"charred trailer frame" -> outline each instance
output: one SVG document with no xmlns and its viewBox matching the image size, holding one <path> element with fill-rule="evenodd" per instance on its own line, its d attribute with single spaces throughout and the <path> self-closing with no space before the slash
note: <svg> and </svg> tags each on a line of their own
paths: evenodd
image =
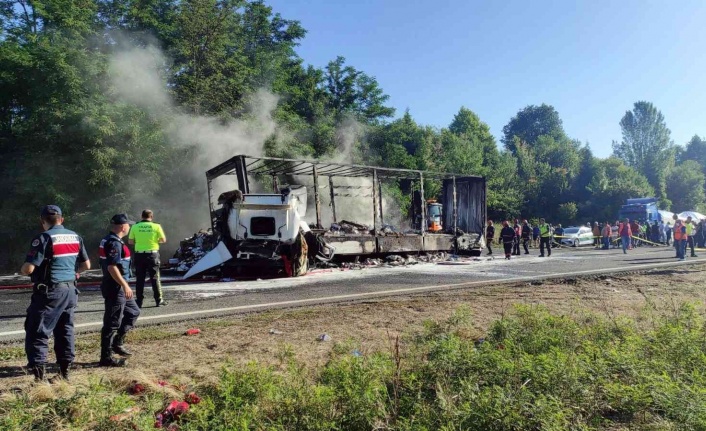
<svg viewBox="0 0 706 431">
<path fill-rule="evenodd" d="M 224 209 L 215 209 L 213 198 L 213 181 L 225 175 L 236 176 L 238 190 L 244 195 L 250 194 L 250 177 L 271 178 L 275 194 L 281 178 L 300 176 L 310 176 L 313 180 L 313 189 L 315 212 L 315 226 L 310 233 L 316 237 L 321 236 L 334 247 L 337 255 L 348 256 L 401 253 L 435 252 L 444 251 L 459 254 L 479 254 L 485 245 L 484 228 L 487 217 L 486 200 L 486 181 L 484 177 L 413 170 L 388 168 L 305 160 L 237 155 L 206 172 L 210 213 L 213 231 L 219 233 L 234 257 L 239 245 L 231 236 L 224 221 Z M 412 203 L 412 213 L 420 216 L 423 221 L 427 219 L 424 180 L 439 180 L 442 186 L 441 199 L 444 210 L 443 217 L 444 233 L 432 233 L 427 231 L 425 222 L 421 223 L 420 233 L 387 235 L 381 233 L 380 229 L 385 222 L 381 185 L 383 180 L 409 180 L 411 187 L 416 187 L 420 198 Z M 372 191 L 369 195 L 373 220 L 373 228 L 370 234 L 332 236 L 326 235 L 322 225 L 321 188 L 329 187 L 330 205 L 334 223 L 338 221 L 336 196 L 347 196 L 336 193 L 336 189 L 343 190 L 347 186 L 335 186 L 333 179 L 338 178 L 367 178 L 371 180 Z M 247 248 L 252 250 L 254 240 L 247 240 Z M 328 181 L 321 181 L 320 177 L 328 177 Z M 240 262 L 243 266 L 254 263 Z M 309 243 L 313 241 L 310 234 Z"/>
</svg>

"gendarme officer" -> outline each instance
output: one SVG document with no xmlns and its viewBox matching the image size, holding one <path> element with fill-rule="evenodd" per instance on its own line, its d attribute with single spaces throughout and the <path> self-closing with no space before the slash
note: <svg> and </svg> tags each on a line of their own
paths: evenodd
<svg viewBox="0 0 706 431">
<path fill-rule="evenodd" d="M 101 349 L 100 366 L 123 366 L 126 362 L 122 359 L 115 359 L 112 355 L 112 351 L 122 356 L 130 356 L 131 352 L 124 347 L 124 340 L 128 331 L 133 328 L 141 311 L 136 303 L 133 292 L 127 281 L 130 276 L 130 251 L 122 240 L 130 230 L 130 224 L 134 223 L 124 214 L 117 214 L 111 220 L 110 233 L 102 239 L 99 248 L 99 255 L 102 272 L 101 292 L 105 302 L 105 307 L 101 337 Z"/>
<path fill-rule="evenodd" d="M 141 308 L 143 303 L 145 278 L 149 275 L 153 291 L 156 307 L 168 305 L 163 298 L 162 289 L 160 278 L 160 265 L 159 244 L 166 243 L 166 237 L 161 225 L 153 222 L 153 212 L 147 209 L 142 212 L 142 220 L 138 223 L 134 225 L 129 234 L 129 243 L 134 244 L 135 252 L 136 298 L 137 304 Z"/>
<path fill-rule="evenodd" d="M 31 276 L 33 284 L 33 292 L 25 323 L 25 349 L 28 360 L 28 366 L 37 380 L 44 380 L 50 335 L 55 335 L 54 348 L 62 379 L 68 379 L 70 367 L 75 358 L 74 337 L 74 314 L 78 297 L 77 283 L 78 273 L 90 269 L 90 262 L 81 237 L 74 232 L 63 227 L 64 220 L 61 209 L 55 205 L 47 205 L 41 211 L 40 220 L 44 231 L 32 240 L 31 248 L 21 269 L 22 274 Z"/>
</svg>

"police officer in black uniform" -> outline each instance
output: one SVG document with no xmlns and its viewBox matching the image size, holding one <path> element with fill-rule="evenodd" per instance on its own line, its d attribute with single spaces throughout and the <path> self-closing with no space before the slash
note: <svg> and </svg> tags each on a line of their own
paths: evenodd
<svg viewBox="0 0 706 431">
<path fill-rule="evenodd" d="M 130 276 L 130 251 L 121 239 L 130 232 L 130 224 L 134 224 L 126 214 L 117 214 L 111 220 L 110 233 L 101 240 L 99 251 L 100 262 L 103 276 L 101 286 L 101 290 L 105 303 L 103 326 L 101 332 L 101 349 L 100 366 L 116 367 L 125 366 L 124 358 L 117 359 L 112 356 L 112 351 L 122 356 L 130 356 L 131 352 L 124 346 L 124 340 L 128 331 L 133 328 L 141 311 L 135 300 L 133 292 L 127 281 Z"/>
<path fill-rule="evenodd" d="M 55 338 L 54 347 L 61 377 L 68 380 L 70 367 L 75 357 L 74 336 L 74 312 L 77 305 L 78 296 L 77 283 L 78 273 L 90 269 L 90 262 L 81 237 L 74 232 L 63 227 L 64 220 L 61 209 L 55 205 L 48 205 L 41 210 L 40 217 L 41 224 L 44 231 L 32 240 L 31 248 L 21 269 L 22 275 L 30 275 L 33 283 L 33 292 L 25 323 L 25 349 L 28 360 L 28 367 L 37 380 L 45 380 L 45 367 L 48 351 L 49 337 L 53 334 Z"/>
</svg>

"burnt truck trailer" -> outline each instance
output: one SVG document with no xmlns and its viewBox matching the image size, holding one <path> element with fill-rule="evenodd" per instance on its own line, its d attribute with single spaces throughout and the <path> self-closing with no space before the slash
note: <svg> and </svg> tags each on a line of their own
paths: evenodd
<svg viewBox="0 0 706 431">
<path fill-rule="evenodd" d="M 315 161 L 238 155 L 206 172 L 212 229 L 218 236 L 218 245 L 191 268 L 184 279 L 220 265 L 224 273 L 235 268 L 273 268 L 289 276 L 304 275 L 313 262 L 378 255 L 437 252 L 478 255 L 485 246 L 484 231 L 486 216 L 486 182 L 484 177 Z M 392 181 L 399 182 L 412 194 L 409 222 L 412 229 L 402 232 L 385 226 L 386 212 L 382 195 L 382 185 Z M 356 210 L 372 216 L 372 227 L 340 220 L 343 208 L 350 210 L 351 205 L 356 205 Z M 234 177 L 237 183 L 237 189 L 220 194 L 214 203 L 214 182 Z M 442 187 L 438 200 L 425 198 L 424 181 L 434 181 Z M 259 187 L 271 183 L 272 193 L 251 192 L 251 185 Z M 329 229 L 322 224 L 322 213 L 325 209 L 326 219 L 332 222 Z M 313 199 L 309 199 L 303 179 L 313 190 Z M 355 226 L 359 229 L 336 229 L 342 225 Z"/>
</svg>

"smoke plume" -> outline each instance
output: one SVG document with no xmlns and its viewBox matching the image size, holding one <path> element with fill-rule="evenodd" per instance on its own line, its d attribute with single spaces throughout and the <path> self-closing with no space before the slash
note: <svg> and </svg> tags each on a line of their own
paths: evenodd
<svg viewBox="0 0 706 431">
<path fill-rule="evenodd" d="M 280 132 L 272 116 L 280 98 L 266 89 L 259 89 L 249 97 L 246 112 L 242 119 L 227 121 L 217 117 L 187 114 L 175 103 L 166 83 L 165 74 L 169 67 L 169 60 L 158 47 L 149 45 L 145 47 L 131 46 L 112 55 L 109 61 L 110 83 L 118 100 L 140 107 L 160 123 L 169 145 L 176 149 L 188 150 L 189 159 L 182 164 L 183 170 L 172 184 L 163 184 L 159 192 L 144 186 L 139 178 L 128 179 L 129 190 L 136 192 L 130 199 L 134 206 L 133 211 L 138 214 L 144 208 L 152 208 L 155 212 L 155 219 L 163 223 L 168 236 L 174 240 L 167 249 L 169 253 L 178 247 L 177 241 L 192 234 L 199 229 L 210 227 L 205 171 L 238 154 L 257 156 L 263 155 L 264 142 Z M 223 191 L 238 188 L 233 176 L 229 176 L 214 182 L 213 198 Z"/>
</svg>

